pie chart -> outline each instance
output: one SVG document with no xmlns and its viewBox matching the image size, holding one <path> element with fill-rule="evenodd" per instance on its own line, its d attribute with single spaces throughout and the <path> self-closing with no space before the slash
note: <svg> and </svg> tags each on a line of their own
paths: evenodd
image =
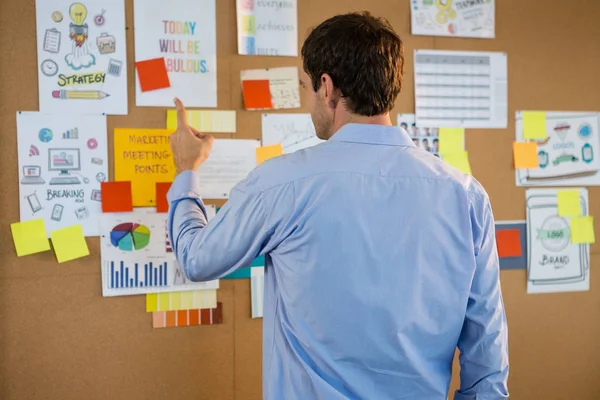
<svg viewBox="0 0 600 400">
<path fill-rule="evenodd" d="M 150 238 L 150 229 L 144 225 L 133 223 L 123 223 L 114 227 L 110 234 L 111 244 L 123 251 L 135 251 L 143 249 L 149 244 Z"/>
</svg>

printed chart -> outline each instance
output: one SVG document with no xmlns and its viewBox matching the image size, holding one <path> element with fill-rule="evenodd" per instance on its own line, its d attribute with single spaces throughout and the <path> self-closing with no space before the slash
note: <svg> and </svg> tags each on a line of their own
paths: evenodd
<svg viewBox="0 0 600 400">
<path fill-rule="evenodd" d="M 124 223 L 116 226 L 113 229 L 110 233 L 110 237 L 112 245 L 124 251 L 140 250 L 145 248 L 149 244 L 150 238 L 150 230 L 146 226 L 134 223 Z"/>
</svg>

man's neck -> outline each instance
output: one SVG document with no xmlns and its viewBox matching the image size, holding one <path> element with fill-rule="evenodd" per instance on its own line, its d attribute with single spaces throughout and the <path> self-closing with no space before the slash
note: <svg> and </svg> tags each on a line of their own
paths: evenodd
<svg viewBox="0 0 600 400">
<path fill-rule="evenodd" d="M 358 124 L 381 125 L 388 126 L 392 126 L 392 124 L 389 113 L 379 115 L 375 116 L 363 116 L 352 114 L 346 116 L 338 121 L 334 122 L 334 132 L 336 132 L 345 125 L 351 123 Z"/>
</svg>

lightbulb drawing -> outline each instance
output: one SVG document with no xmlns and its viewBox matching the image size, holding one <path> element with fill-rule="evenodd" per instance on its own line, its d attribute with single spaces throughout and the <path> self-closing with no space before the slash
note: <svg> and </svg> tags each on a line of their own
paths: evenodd
<svg viewBox="0 0 600 400">
<path fill-rule="evenodd" d="M 68 65 L 75 70 L 77 70 L 95 65 L 95 59 L 94 55 L 90 54 L 88 39 L 88 26 L 85 22 L 87 15 L 87 9 L 82 3 L 72 3 L 69 9 L 69 14 L 72 21 L 69 26 L 70 38 L 73 42 L 71 53 L 66 55 L 65 60 Z"/>
</svg>

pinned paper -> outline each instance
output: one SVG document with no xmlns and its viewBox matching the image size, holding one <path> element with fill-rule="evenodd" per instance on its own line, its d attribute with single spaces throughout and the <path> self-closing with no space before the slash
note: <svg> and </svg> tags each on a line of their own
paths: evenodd
<svg viewBox="0 0 600 400">
<path fill-rule="evenodd" d="M 581 217 L 575 217 L 570 220 L 571 241 L 574 244 L 595 243 L 595 236 L 593 224 L 593 216 L 583 216 Z"/>
<path fill-rule="evenodd" d="M 44 219 L 41 218 L 23 222 L 11 223 L 11 230 L 17 255 L 19 257 L 38 253 L 50 250 L 50 245 L 47 236 Z"/>
<path fill-rule="evenodd" d="M 121 182 L 101 182 L 102 204 L 102 212 L 128 212 L 133 210 L 132 199 L 132 191 L 131 182 L 127 181 Z"/>
<path fill-rule="evenodd" d="M 459 152 L 446 154 L 442 155 L 443 161 L 444 161 L 456 168 L 468 174 L 472 174 L 468 157 L 468 152 L 464 151 Z"/>
<path fill-rule="evenodd" d="M 256 148 L 256 153 L 257 165 L 258 165 L 267 160 L 278 156 L 283 154 L 283 146 L 279 143 L 273 145 L 260 147 Z"/>
<path fill-rule="evenodd" d="M 249 110 L 258 109 L 287 109 L 300 107 L 299 80 L 298 71 L 298 67 L 282 67 L 278 68 L 242 70 L 240 74 L 241 78 L 245 108 Z"/>
<path fill-rule="evenodd" d="M 171 186 L 171 182 L 156 182 L 156 211 L 159 213 L 163 213 L 168 212 L 169 204 L 167 198 L 167 194 Z"/>
<path fill-rule="evenodd" d="M 273 108 L 270 91 L 269 80 L 244 80 L 242 83 L 243 95 L 245 108 L 249 110 L 254 109 L 271 109 Z"/>
<path fill-rule="evenodd" d="M 187 310 L 191 309 L 217 308 L 217 290 L 212 289 L 210 290 L 203 290 L 185 291 L 169 292 L 146 294 L 146 312 L 168 311 Z"/>
<path fill-rule="evenodd" d="M 558 215 L 562 217 L 576 217 L 581 216 L 580 194 L 579 190 L 558 190 L 557 194 L 558 210 Z"/>
<path fill-rule="evenodd" d="M 146 92 L 170 87 L 169 77 L 166 68 L 164 58 L 157 58 L 148 60 L 136 62 L 135 64 L 141 91 Z"/>
<path fill-rule="evenodd" d="M 153 312 L 153 328 L 176 327 L 206 325 L 219 324 L 223 323 L 223 310 L 222 303 L 218 301 L 216 308 L 210 308 L 183 310 L 171 311 L 165 311 Z"/>
<path fill-rule="evenodd" d="M 539 168 L 539 163 L 537 151 L 537 144 L 534 142 L 514 142 L 513 144 L 514 160 L 515 168 L 520 169 Z"/>
<path fill-rule="evenodd" d="M 520 257 L 522 254 L 522 250 L 520 237 L 520 233 L 519 229 L 505 229 L 501 230 L 496 230 L 496 238 L 498 254 L 499 258 L 512 257 Z"/>
<path fill-rule="evenodd" d="M 459 153 L 464 151 L 464 128 L 439 128 L 439 154 Z"/>
<path fill-rule="evenodd" d="M 232 133 L 236 133 L 236 112 L 232 110 L 187 110 L 187 121 L 190 126 L 202 132 Z M 172 109 L 167 111 L 167 129 L 174 131 L 177 127 L 177 111 Z"/>
<path fill-rule="evenodd" d="M 522 113 L 523 135 L 524 139 L 547 139 L 546 120 L 546 112 L 539 112 L 525 111 Z"/>
<path fill-rule="evenodd" d="M 51 232 L 51 238 L 57 260 L 60 263 L 84 257 L 89 255 L 89 250 L 83 233 L 82 226 L 80 224 L 56 230 Z"/>
</svg>

